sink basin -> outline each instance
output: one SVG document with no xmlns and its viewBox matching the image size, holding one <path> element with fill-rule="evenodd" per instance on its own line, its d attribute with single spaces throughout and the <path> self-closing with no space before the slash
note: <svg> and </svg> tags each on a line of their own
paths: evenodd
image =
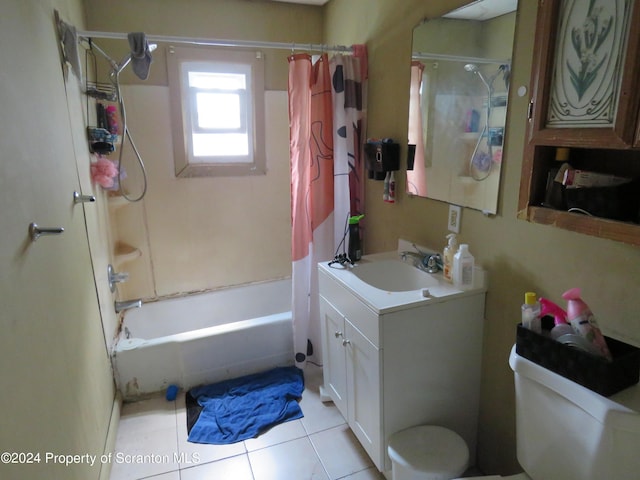
<svg viewBox="0 0 640 480">
<path fill-rule="evenodd" d="M 388 291 L 395 292 L 418 290 L 439 285 L 438 280 L 434 278 L 429 274 L 399 260 L 380 260 L 372 262 L 361 263 L 352 268 L 350 272 L 364 282 L 375 288 Z"/>
</svg>

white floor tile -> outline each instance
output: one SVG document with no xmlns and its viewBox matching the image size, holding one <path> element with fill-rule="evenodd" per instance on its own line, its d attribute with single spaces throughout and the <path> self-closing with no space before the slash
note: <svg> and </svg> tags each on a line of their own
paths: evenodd
<svg viewBox="0 0 640 480">
<path fill-rule="evenodd" d="M 163 399 L 157 398 L 123 406 L 123 413 L 118 428 L 115 451 L 113 457 L 111 479 L 137 479 L 168 472 L 179 470 L 179 465 L 176 461 L 177 447 L 177 436 L 175 406 L 173 402 L 168 402 Z"/>
<path fill-rule="evenodd" d="M 318 389 L 322 382 L 322 369 L 311 365 L 305 372 L 305 389 L 301 403 L 304 418 L 278 425 L 256 438 L 229 445 L 206 445 L 187 442 L 185 395 L 180 393 L 175 402 L 167 402 L 163 396 L 124 405 L 118 431 L 114 457 L 121 460 L 113 462 L 111 479 L 196 480 L 290 480 L 295 479 L 330 480 L 385 480 L 377 471 L 333 403 L 322 404 Z"/>
<path fill-rule="evenodd" d="M 302 423 L 301 419 L 297 419 L 277 425 L 272 428 L 268 431 L 255 438 L 246 440 L 244 443 L 248 452 L 268 447 L 292 440 L 305 437 L 307 435 Z"/>
<path fill-rule="evenodd" d="M 309 437 L 330 478 L 337 479 L 362 471 L 374 465 L 347 425 L 342 425 L 310 435 Z"/>
<path fill-rule="evenodd" d="M 328 477 L 308 438 L 294 440 L 252 452 L 248 454 L 255 480 L 290 480 L 294 479 L 327 480 Z"/>
<path fill-rule="evenodd" d="M 247 455 L 241 455 L 181 470 L 180 475 L 180 480 L 253 480 L 251 469 Z"/>
</svg>

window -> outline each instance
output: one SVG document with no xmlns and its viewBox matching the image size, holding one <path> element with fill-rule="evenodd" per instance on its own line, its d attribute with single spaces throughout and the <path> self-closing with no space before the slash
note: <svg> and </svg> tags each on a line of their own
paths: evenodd
<svg viewBox="0 0 640 480">
<path fill-rule="evenodd" d="M 170 47 L 168 55 L 169 85 L 171 98 L 175 172 L 179 177 L 265 174 L 264 146 L 264 70 L 261 54 L 254 52 L 205 48 Z"/>
</svg>

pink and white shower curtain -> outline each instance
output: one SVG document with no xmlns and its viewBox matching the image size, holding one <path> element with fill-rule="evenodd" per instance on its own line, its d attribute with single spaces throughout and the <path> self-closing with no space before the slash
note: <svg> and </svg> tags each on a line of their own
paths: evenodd
<svg viewBox="0 0 640 480">
<path fill-rule="evenodd" d="M 347 216 L 363 214 L 364 192 L 364 166 L 363 152 L 366 112 L 366 69 L 367 65 L 366 46 L 354 46 L 354 55 L 334 55 L 330 61 L 326 53 L 315 60 L 307 53 L 296 54 L 289 57 L 289 101 L 292 229 L 292 307 L 295 361 L 302 368 L 311 354 L 317 363 L 321 362 L 321 330 L 317 291 L 317 262 L 332 260 L 344 238 Z"/>
</svg>

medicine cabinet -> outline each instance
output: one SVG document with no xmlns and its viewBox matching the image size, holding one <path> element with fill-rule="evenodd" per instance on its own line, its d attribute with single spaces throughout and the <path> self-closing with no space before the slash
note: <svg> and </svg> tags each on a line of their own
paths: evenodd
<svg viewBox="0 0 640 480">
<path fill-rule="evenodd" d="M 539 0 L 531 84 L 531 96 L 519 199 L 518 218 L 640 246 L 640 190 L 637 183 L 640 178 L 640 46 L 640 0 Z M 568 189 L 552 181 L 564 161 L 575 169 L 626 178 L 634 181 L 622 189 L 607 187 Z M 580 197 L 577 207 L 568 212 L 567 197 Z M 560 199 L 560 204 L 549 199 L 554 196 Z M 603 206 L 604 210 L 597 210 L 596 204 Z"/>
</svg>

